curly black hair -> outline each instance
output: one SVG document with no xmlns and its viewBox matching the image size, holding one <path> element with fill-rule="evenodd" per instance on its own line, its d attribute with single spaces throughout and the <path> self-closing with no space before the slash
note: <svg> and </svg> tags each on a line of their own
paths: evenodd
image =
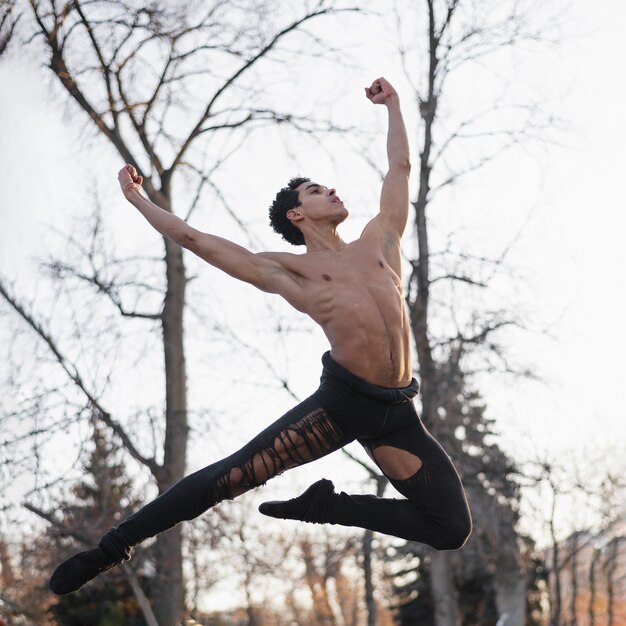
<svg viewBox="0 0 626 626">
<path fill-rule="evenodd" d="M 289 210 L 301 205 L 298 195 L 297 187 L 305 182 L 310 182 L 309 178 L 297 176 L 293 178 L 288 182 L 287 186 L 282 188 L 277 194 L 269 210 L 270 225 L 275 232 L 281 235 L 285 240 L 294 245 L 305 245 L 305 240 L 301 231 L 288 219 L 286 215 Z"/>
</svg>

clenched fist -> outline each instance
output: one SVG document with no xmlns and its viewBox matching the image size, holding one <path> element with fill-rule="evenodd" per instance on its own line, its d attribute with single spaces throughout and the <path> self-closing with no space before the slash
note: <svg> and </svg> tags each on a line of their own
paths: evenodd
<svg viewBox="0 0 626 626">
<path fill-rule="evenodd" d="M 143 177 L 139 175 L 133 165 L 127 164 L 118 172 L 118 180 L 121 188 L 125 196 L 132 191 L 140 192 L 143 179 Z"/>
<path fill-rule="evenodd" d="M 397 93 L 390 83 L 384 78 L 382 77 L 375 80 L 369 88 L 365 88 L 366 97 L 375 104 L 386 104 L 388 98 L 397 97 Z"/>
</svg>

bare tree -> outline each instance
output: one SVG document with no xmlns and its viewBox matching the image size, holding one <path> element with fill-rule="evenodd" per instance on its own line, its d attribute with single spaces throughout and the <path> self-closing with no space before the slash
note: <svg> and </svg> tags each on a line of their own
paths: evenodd
<svg viewBox="0 0 626 626">
<path fill-rule="evenodd" d="M 3 0 L 2 6 L 0 6 L 0 58 L 4 54 L 8 47 L 11 40 L 15 33 L 20 16 L 15 14 L 16 0 Z"/>
<path fill-rule="evenodd" d="M 567 461 L 552 462 L 545 459 L 526 463 L 521 479 L 527 490 L 525 501 L 529 504 L 535 503 L 532 509 L 533 518 L 545 525 L 545 559 L 548 575 L 549 623 L 553 626 L 576 624 L 586 620 L 593 625 L 599 616 L 599 607 L 609 606 L 610 586 L 609 578 L 612 565 L 613 545 L 619 545 L 622 525 L 624 481 L 615 469 L 610 452 L 596 451 L 595 456 L 585 453 L 583 462 L 578 463 L 574 454 L 570 454 Z M 607 589 L 605 602 L 603 590 L 605 580 Z M 594 472 L 589 472 L 589 466 L 594 466 Z M 583 616 L 582 606 L 587 609 Z"/>
<path fill-rule="evenodd" d="M 445 409 L 450 388 L 464 395 L 469 402 L 477 402 L 469 387 L 473 372 L 496 370 L 525 375 L 528 371 L 510 364 L 499 340 L 504 329 L 524 326 L 515 310 L 487 301 L 492 279 L 503 269 L 509 246 L 493 258 L 457 250 L 451 235 L 444 246 L 433 247 L 429 216 L 445 199 L 445 191 L 522 141 L 535 138 L 554 121 L 532 102 L 522 103 L 508 100 L 505 80 L 501 92 L 482 110 L 464 110 L 455 116 L 445 109 L 446 93 L 462 70 L 488 64 L 489 56 L 522 43 L 539 39 L 539 32 L 530 24 L 531 7 L 520 3 L 466 2 L 462 0 L 426 0 L 416 3 L 398 1 L 395 6 L 400 57 L 419 115 L 417 189 L 412 205 L 415 212 L 413 229 L 416 246 L 406 257 L 411 270 L 405 289 L 419 366 L 424 423 L 452 456 L 465 482 L 475 482 L 475 488 L 467 488 L 475 519 L 474 540 L 492 535 L 496 510 L 499 541 L 493 555 L 508 572 L 491 578 L 497 590 L 496 601 L 500 615 L 506 615 L 507 624 L 523 625 L 525 605 L 524 573 L 516 540 L 513 489 L 504 482 L 505 493 L 499 494 L 497 486 L 489 485 L 489 459 L 499 454 L 508 481 L 514 469 L 499 450 L 483 442 L 487 429 L 467 419 L 468 407 L 457 406 L 454 414 Z M 439 626 L 458 626 L 460 619 L 455 586 L 455 563 L 464 559 L 449 552 L 422 551 L 422 564 L 427 561 L 435 624 Z M 517 111 L 515 123 L 503 123 L 502 110 Z M 509 501 L 508 510 L 493 505 L 500 496 Z M 471 442 L 469 432 L 482 429 Z M 487 461 L 480 471 L 481 458 Z"/>
<path fill-rule="evenodd" d="M 66 2 L 30 0 L 32 27 L 53 76 L 74 106 L 124 162 L 134 163 L 144 178 L 144 188 L 150 199 L 167 210 L 189 217 L 208 188 L 220 191 L 212 177 L 234 148 L 227 149 L 224 138 L 236 133 L 235 148 L 244 141 L 249 131 L 264 125 L 288 123 L 300 129 L 320 128 L 316 123 L 273 108 L 264 98 L 255 73 L 260 65 L 274 60 L 282 43 L 314 19 L 352 9 L 321 0 L 276 13 L 264 3 L 215 0 L 209 3 L 167 2 L 133 6 L 122 1 Z M 86 375 L 79 360 L 72 360 L 70 348 L 56 339 L 41 317 L 24 304 L 3 279 L 0 290 L 5 302 L 35 332 L 76 389 L 90 411 L 117 436 L 132 459 L 151 473 L 160 493 L 183 476 L 187 459 L 188 431 L 186 357 L 183 332 L 186 288 L 189 281 L 182 249 L 163 238 L 162 280 L 139 280 L 138 264 L 147 260 L 129 259 L 136 269 L 128 271 L 128 264 L 74 241 L 83 253 L 83 266 L 56 260 L 47 267 L 64 284 L 84 285 L 126 319 L 160 329 L 165 378 L 165 408 L 160 451 L 145 453 L 141 442 L 126 423 L 127 416 L 113 416 L 101 399 L 102 387 Z M 158 536 L 156 551 L 155 615 L 161 626 L 180 622 L 184 603 L 181 527 Z M 181 172 L 195 188 L 184 208 L 176 202 L 172 184 Z"/>
</svg>

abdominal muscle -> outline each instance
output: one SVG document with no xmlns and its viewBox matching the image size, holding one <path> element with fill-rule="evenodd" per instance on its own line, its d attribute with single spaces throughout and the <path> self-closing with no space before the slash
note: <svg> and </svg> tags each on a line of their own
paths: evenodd
<svg viewBox="0 0 626 626">
<path fill-rule="evenodd" d="M 394 283 L 390 270 L 386 269 L 377 274 L 359 277 L 363 280 L 337 281 L 332 285 L 316 285 L 313 289 L 309 312 L 312 318 L 321 325 L 330 343 L 332 358 L 354 374 L 373 384 L 386 387 L 403 387 L 410 384 L 412 377 L 409 327 L 401 290 Z"/>
</svg>

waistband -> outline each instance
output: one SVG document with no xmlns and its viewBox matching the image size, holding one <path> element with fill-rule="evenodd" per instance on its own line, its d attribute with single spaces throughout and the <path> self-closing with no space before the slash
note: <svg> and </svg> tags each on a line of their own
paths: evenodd
<svg viewBox="0 0 626 626">
<path fill-rule="evenodd" d="M 322 363 L 325 372 L 341 380 L 349 386 L 363 394 L 371 398 L 391 404 L 403 403 L 409 401 L 419 393 L 419 385 L 416 379 L 413 377 L 411 384 L 405 387 L 397 388 L 391 388 L 379 386 L 368 382 L 360 378 L 332 359 L 330 352 L 325 352 L 322 357 Z"/>
</svg>

